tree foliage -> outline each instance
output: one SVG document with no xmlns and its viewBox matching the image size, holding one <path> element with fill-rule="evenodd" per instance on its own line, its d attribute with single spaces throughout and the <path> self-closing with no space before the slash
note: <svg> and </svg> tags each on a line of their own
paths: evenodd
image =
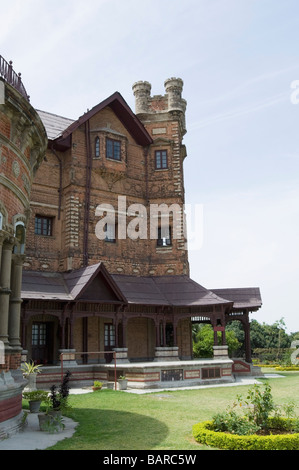
<svg viewBox="0 0 299 470">
<path fill-rule="evenodd" d="M 193 332 L 193 354 L 195 358 L 206 358 L 213 357 L 214 334 L 212 326 L 208 324 L 195 325 Z M 239 349 L 240 344 L 233 330 L 226 333 L 226 341 L 228 348 L 229 355 L 232 355 L 234 351 Z M 221 333 L 218 332 L 218 338 L 221 339 Z"/>
<path fill-rule="evenodd" d="M 270 325 L 264 323 L 260 323 L 256 320 L 250 321 L 250 333 L 251 347 L 252 351 L 256 349 L 286 349 L 291 347 L 291 342 L 299 338 L 299 332 L 287 334 L 286 330 L 286 326 L 283 318 Z M 193 354 L 195 358 L 213 357 L 214 333 L 211 324 L 197 324 L 193 326 Z M 226 325 L 226 342 L 228 346 L 229 354 L 231 356 L 239 357 L 245 355 L 245 336 L 243 326 L 240 321 L 232 321 Z M 219 338 L 221 337 L 221 333 L 217 333 Z"/>
</svg>

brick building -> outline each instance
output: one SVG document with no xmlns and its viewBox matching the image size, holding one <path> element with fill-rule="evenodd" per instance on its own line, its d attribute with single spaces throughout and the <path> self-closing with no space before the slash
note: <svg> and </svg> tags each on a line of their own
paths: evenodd
<svg viewBox="0 0 299 470">
<path fill-rule="evenodd" d="M 27 231 L 26 259 L 24 265 L 22 295 L 21 342 L 29 358 L 48 365 L 48 380 L 55 378 L 55 366 L 62 356 L 75 366 L 74 375 L 91 378 L 96 372 L 102 380 L 109 380 L 109 369 L 102 364 L 111 362 L 113 349 L 121 372 L 125 370 L 132 386 L 156 386 L 162 380 L 201 380 L 209 378 L 232 380 L 233 362 L 228 359 L 225 341 L 225 324 L 232 319 L 238 319 L 244 324 L 246 341 L 246 360 L 250 364 L 249 313 L 261 307 L 260 289 L 232 289 L 219 292 L 209 290 L 190 280 L 184 225 L 184 187 L 183 166 L 186 150 L 184 145 L 186 101 L 182 97 L 183 81 L 172 77 L 165 81 L 165 95 L 151 96 L 151 85 L 147 82 L 138 82 L 133 85 L 136 107 L 134 114 L 121 95 L 116 92 L 75 121 L 41 111 L 37 111 L 47 130 L 48 146 L 45 158 L 35 175 L 30 201 L 31 215 Z M 183 362 L 192 360 L 191 322 L 207 322 L 212 324 L 215 332 L 214 362 L 195 366 L 194 362 L 183 367 Z M 171 364 L 164 371 L 156 367 L 148 368 L 153 362 L 160 363 L 166 360 Z M 90 369 L 77 367 L 98 362 L 102 365 L 99 369 Z M 248 372 L 251 366 L 238 364 L 238 368 Z M 97 359 L 92 353 L 107 351 Z M 142 368 L 132 367 L 139 363 L 148 363 Z M 216 337 L 219 330 L 222 337 L 220 345 Z M 156 211 L 164 205 L 169 211 Z M 182 361 L 174 369 L 174 361 Z"/>
<path fill-rule="evenodd" d="M 26 240 L 26 235 L 30 213 L 30 196 L 32 181 L 39 165 L 44 157 L 47 145 L 47 137 L 45 129 L 38 114 L 30 104 L 29 99 L 20 77 L 13 72 L 12 64 L 6 62 L 0 55 L 0 438 L 5 437 L 8 432 L 19 427 L 21 418 L 22 396 L 22 391 L 25 384 L 19 370 L 21 359 L 22 347 L 20 341 L 21 294 L 22 270 Z"/>
</svg>

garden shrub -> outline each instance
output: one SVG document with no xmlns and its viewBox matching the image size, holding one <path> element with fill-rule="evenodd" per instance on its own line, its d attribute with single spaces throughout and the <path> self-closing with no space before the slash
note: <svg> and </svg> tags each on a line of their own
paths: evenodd
<svg viewBox="0 0 299 470">
<path fill-rule="evenodd" d="M 255 384 L 252 388 L 249 389 L 245 400 L 240 396 L 237 397 L 237 401 L 225 411 L 217 414 L 213 416 L 213 420 L 197 424 L 193 426 L 193 434 L 195 439 L 199 442 L 219 448 L 224 449 L 236 450 L 240 449 L 249 450 L 299 450 L 299 419 L 294 418 L 294 412 L 295 406 L 293 402 L 282 406 L 275 405 L 272 397 L 270 385 L 265 384 L 263 391 L 260 386 Z M 245 410 L 245 414 L 240 414 L 240 410 Z"/>
<path fill-rule="evenodd" d="M 193 436 L 197 442 L 217 448 L 227 450 L 299 450 L 299 433 L 273 435 L 259 435 L 255 434 L 251 435 L 241 435 L 231 434 L 224 432 L 218 432 L 213 429 L 213 420 L 198 423 L 193 426 Z M 280 424 L 282 426 L 281 421 Z"/>
</svg>

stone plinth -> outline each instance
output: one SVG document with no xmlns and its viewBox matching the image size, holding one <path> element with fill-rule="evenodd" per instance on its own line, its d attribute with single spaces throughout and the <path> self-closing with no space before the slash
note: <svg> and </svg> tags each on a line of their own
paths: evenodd
<svg viewBox="0 0 299 470">
<path fill-rule="evenodd" d="M 156 347 L 155 350 L 155 361 L 175 361 L 179 360 L 178 353 L 178 347 Z"/>
<path fill-rule="evenodd" d="M 62 359 L 63 367 L 68 366 L 75 366 L 77 365 L 76 358 L 76 354 L 75 356 L 76 350 L 74 349 L 60 349 L 59 352 L 60 358 L 60 362 Z"/>
<path fill-rule="evenodd" d="M 226 345 L 223 345 L 219 346 L 213 346 L 213 351 L 214 359 L 217 359 L 215 360 L 222 358 L 228 358 L 228 346 Z"/>
</svg>

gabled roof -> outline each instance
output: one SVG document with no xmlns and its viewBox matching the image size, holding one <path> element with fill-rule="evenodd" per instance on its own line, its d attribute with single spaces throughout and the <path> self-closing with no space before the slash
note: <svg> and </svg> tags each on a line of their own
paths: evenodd
<svg viewBox="0 0 299 470">
<path fill-rule="evenodd" d="M 146 146 L 150 145 L 152 143 L 152 139 L 141 122 L 133 112 L 119 92 L 116 92 L 97 105 L 78 119 L 70 124 L 55 141 L 58 145 L 63 146 L 65 142 L 68 142 L 70 136 L 76 129 L 87 121 L 100 111 L 109 106 L 117 116 L 128 131 L 134 138 L 139 145 Z"/>
<path fill-rule="evenodd" d="M 33 271 L 23 271 L 22 290 L 21 295 L 23 299 L 73 301 L 82 299 L 86 301 L 94 301 L 114 303 L 127 303 L 126 299 L 113 280 L 102 263 L 99 263 L 95 265 L 64 273 L 57 273 Z"/>
<path fill-rule="evenodd" d="M 73 301 L 99 302 L 110 303 L 160 306 L 181 307 L 223 305 L 237 312 L 246 308 L 253 312 L 261 308 L 262 302 L 259 288 L 214 289 L 210 290 L 205 288 L 185 275 L 157 276 L 137 276 L 118 274 L 110 274 L 102 262 L 94 265 L 63 273 L 56 273 L 23 271 L 22 299 Z"/>
<path fill-rule="evenodd" d="M 124 303 L 128 302 L 102 263 L 98 263 L 98 264 L 72 271 L 68 273 L 63 273 L 63 277 L 72 298 L 76 300 L 81 299 L 93 301 L 103 299 L 113 301 L 118 301 Z M 93 286 L 93 290 L 90 289 L 98 276 L 100 278 L 100 282 Z"/>
</svg>

